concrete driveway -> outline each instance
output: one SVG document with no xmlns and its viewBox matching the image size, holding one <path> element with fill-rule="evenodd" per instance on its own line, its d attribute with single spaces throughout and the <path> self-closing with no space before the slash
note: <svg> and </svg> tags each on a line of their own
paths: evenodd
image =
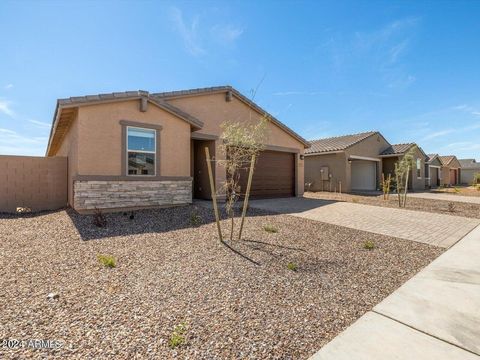
<svg viewBox="0 0 480 360">
<path fill-rule="evenodd" d="M 467 203 L 476 204 L 480 204 L 480 196 L 467 196 L 451 194 L 442 193 L 428 192 L 422 192 L 420 193 L 410 193 L 409 196 L 412 197 L 436 200 Z"/>
<path fill-rule="evenodd" d="M 305 198 L 284 198 L 282 199 L 252 200 L 249 206 L 272 212 L 287 214 L 341 226 L 425 243 L 447 248 L 454 244 L 479 224 L 480 220 L 440 214 L 359 204 L 354 203 Z"/>
<path fill-rule="evenodd" d="M 310 359 L 315 360 L 365 360 L 369 359 L 400 360 L 420 359 L 424 360 L 451 359 L 480 360 L 480 261 L 480 227 L 478 227 L 424 269 L 325 346 Z"/>
</svg>

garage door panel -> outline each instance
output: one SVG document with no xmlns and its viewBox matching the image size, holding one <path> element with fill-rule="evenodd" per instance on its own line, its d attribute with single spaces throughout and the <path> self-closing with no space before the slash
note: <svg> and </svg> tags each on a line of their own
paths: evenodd
<svg viewBox="0 0 480 360">
<path fill-rule="evenodd" d="M 374 161 L 356 160 L 351 162 L 351 190 L 376 190 L 376 164 Z"/>
<path fill-rule="evenodd" d="M 295 155 L 291 153 L 270 151 L 263 151 L 258 157 L 252 181 L 251 198 L 264 198 L 287 197 L 294 196 L 295 192 Z M 248 178 L 248 173 L 249 169 L 241 169 L 240 184 L 242 194 L 245 192 Z"/>
</svg>

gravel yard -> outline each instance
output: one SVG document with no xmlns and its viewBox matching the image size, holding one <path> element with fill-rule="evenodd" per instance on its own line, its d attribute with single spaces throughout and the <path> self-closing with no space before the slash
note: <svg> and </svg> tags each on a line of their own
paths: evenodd
<svg viewBox="0 0 480 360">
<path fill-rule="evenodd" d="M 432 192 L 445 193 L 452 194 L 460 196 L 475 196 L 480 197 L 480 186 L 476 187 L 472 186 L 466 186 L 462 187 L 458 186 L 459 187 L 441 188 L 433 190 L 432 191 Z"/>
<path fill-rule="evenodd" d="M 235 251 L 218 242 L 210 209 L 188 207 L 137 211 L 133 220 L 121 214 L 108 214 L 106 229 L 92 226 L 92 216 L 79 215 L 69 210 L 34 215 L 0 217 L 0 264 L 2 271 L 0 282 L 0 339 L 46 339 L 63 341 L 65 346 L 57 350 L 0 349 L 0 358 L 91 358 L 171 358 L 230 359 L 236 358 L 281 359 L 307 358 L 440 254 L 442 249 L 419 243 L 358 231 L 285 215 L 271 215 L 252 210 L 246 224 L 243 240 L 231 244 Z M 181 323 L 185 329 L 176 333 L 186 342 L 172 349 L 169 344 L 174 328 Z M 116 268 L 101 266 L 96 256 L 100 254 L 115 256 Z M 58 293 L 58 299 L 47 299 L 48 293 Z M 192 227 L 192 220 L 201 224 Z"/>
<path fill-rule="evenodd" d="M 407 195 L 407 200 L 406 209 L 413 210 L 430 212 L 449 215 L 462 216 L 464 217 L 480 219 L 480 204 L 455 202 L 428 199 L 409 197 Z M 343 201 L 385 207 L 398 208 L 398 198 L 396 194 L 391 194 L 388 200 L 383 200 L 383 195 L 364 195 L 344 194 L 325 192 L 307 192 L 303 195 L 310 198 Z"/>
</svg>

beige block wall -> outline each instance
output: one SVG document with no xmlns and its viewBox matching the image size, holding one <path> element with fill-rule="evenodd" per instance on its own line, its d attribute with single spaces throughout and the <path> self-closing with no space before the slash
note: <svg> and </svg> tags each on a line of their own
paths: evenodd
<svg viewBox="0 0 480 360">
<path fill-rule="evenodd" d="M 160 176 L 190 176 L 190 143 L 191 125 L 150 103 L 146 112 L 139 112 L 139 99 L 131 101 L 108 103 L 80 107 L 78 113 L 78 175 L 96 175 L 115 176 L 126 175 L 121 173 L 122 165 L 122 127 L 118 121 L 124 120 L 155 125 L 160 125 L 164 128 L 160 132 L 160 154 L 157 154 L 157 161 L 160 161 Z"/>
<path fill-rule="evenodd" d="M 67 157 L 40 157 L 18 156 L 0 156 L 0 212 L 16 212 L 17 208 L 26 208 L 32 211 L 53 210 L 67 206 Z"/>
<path fill-rule="evenodd" d="M 346 160 L 345 153 L 338 153 L 310 156 L 305 156 L 305 183 L 311 183 L 310 188 L 311 191 L 327 191 L 329 187 L 329 181 L 324 181 L 322 186 L 321 174 L 320 171 L 322 167 L 328 167 L 330 175 L 332 173 L 332 190 L 338 181 L 342 181 L 342 188 L 347 183 L 346 172 Z"/>
<path fill-rule="evenodd" d="M 222 132 L 220 125 L 225 121 L 240 122 L 255 124 L 265 115 L 261 114 L 247 106 L 244 102 L 233 96 L 231 101 L 226 101 L 226 93 L 218 93 L 216 94 L 199 95 L 195 96 L 174 98 L 167 101 L 171 104 L 196 117 L 204 122 L 204 127 L 195 133 L 220 136 Z M 303 194 L 304 190 L 304 161 L 299 159 L 299 155 L 304 153 L 304 145 L 278 126 L 271 122 L 268 126 L 268 139 L 266 145 L 290 148 L 298 150 L 296 173 L 296 191 L 299 196 Z M 216 165 L 216 184 L 218 188 L 225 179 L 226 175 L 224 169 Z M 220 152 L 219 147 L 222 141 L 217 139 L 215 150 L 217 157 L 225 157 Z"/>
</svg>

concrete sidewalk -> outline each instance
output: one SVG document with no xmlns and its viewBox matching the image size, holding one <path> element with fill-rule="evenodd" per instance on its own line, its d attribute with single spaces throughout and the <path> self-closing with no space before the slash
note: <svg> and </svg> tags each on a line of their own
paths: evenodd
<svg viewBox="0 0 480 360">
<path fill-rule="evenodd" d="M 320 360 L 373 359 L 391 360 L 396 359 L 429 359 L 433 360 L 452 359 L 480 359 L 480 225 L 374 308 L 363 316 L 314 355 L 311 359 Z"/>
</svg>

